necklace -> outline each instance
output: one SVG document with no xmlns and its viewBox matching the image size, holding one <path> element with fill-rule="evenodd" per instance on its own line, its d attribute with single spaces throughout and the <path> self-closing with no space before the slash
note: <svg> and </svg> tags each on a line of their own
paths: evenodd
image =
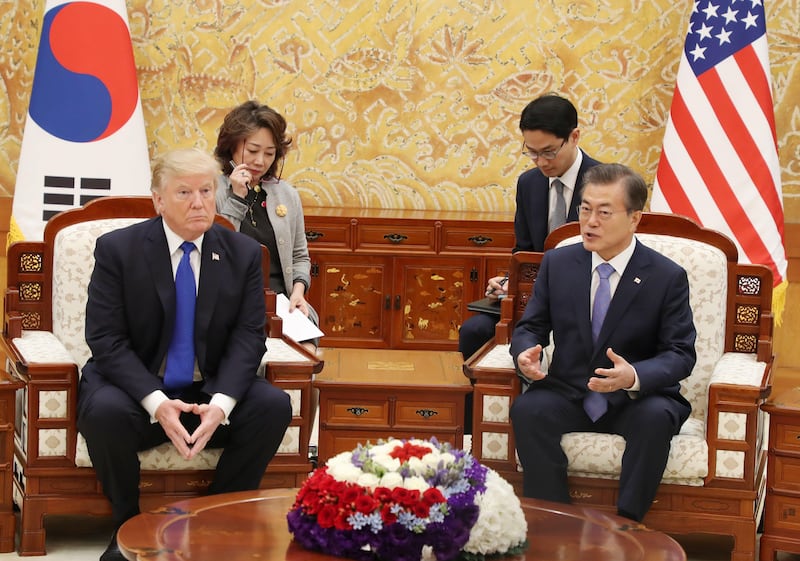
<svg viewBox="0 0 800 561">
<path fill-rule="evenodd" d="M 257 227 L 257 223 L 255 215 L 253 210 L 256 203 L 259 202 L 260 196 L 262 189 L 260 185 L 256 185 L 252 190 L 252 199 L 250 199 L 247 210 L 247 215 L 252 226 L 255 228 Z M 262 207 L 266 208 L 266 194 L 265 192 L 264 201 L 260 203 Z"/>
</svg>

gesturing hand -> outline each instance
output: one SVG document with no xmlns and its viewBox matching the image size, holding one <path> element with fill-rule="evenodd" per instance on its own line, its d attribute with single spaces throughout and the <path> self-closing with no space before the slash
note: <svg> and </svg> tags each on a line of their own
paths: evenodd
<svg viewBox="0 0 800 561">
<path fill-rule="evenodd" d="M 541 364 L 540 360 L 542 349 L 541 344 L 527 349 L 519 354 L 517 358 L 517 365 L 521 373 L 527 378 L 531 380 L 542 380 L 547 374 L 541 370 Z"/>
<path fill-rule="evenodd" d="M 607 357 L 612 361 L 612 368 L 599 368 L 595 369 L 596 376 L 590 378 L 587 387 L 591 390 L 603 393 L 611 392 L 632 387 L 635 381 L 635 375 L 633 367 L 622 357 L 614 353 L 613 349 L 609 347 L 606 352 Z"/>
</svg>

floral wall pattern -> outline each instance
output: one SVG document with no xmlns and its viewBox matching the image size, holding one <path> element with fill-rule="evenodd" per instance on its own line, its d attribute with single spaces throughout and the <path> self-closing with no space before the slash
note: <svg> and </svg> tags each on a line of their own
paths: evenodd
<svg viewBox="0 0 800 561">
<path fill-rule="evenodd" d="M 519 113 L 528 100 L 548 91 L 559 91 L 579 106 L 582 148 L 599 159 L 627 163 L 653 182 L 692 1 L 638 0 L 509 2 L 496 0 L 128 0 L 128 10 L 150 152 L 154 156 L 173 147 L 195 145 L 212 151 L 218 126 L 229 108 L 250 97 L 268 103 L 286 115 L 295 142 L 282 174 L 298 188 L 305 205 L 450 210 L 513 211 L 516 176 L 529 164 L 520 154 Z M 0 77 L 0 183 L 9 194 L 13 191 L 45 0 L 0 0 Z M 797 105 L 800 94 L 800 0 L 766 0 L 776 119 L 787 221 L 800 221 L 800 112 Z"/>
</svg>

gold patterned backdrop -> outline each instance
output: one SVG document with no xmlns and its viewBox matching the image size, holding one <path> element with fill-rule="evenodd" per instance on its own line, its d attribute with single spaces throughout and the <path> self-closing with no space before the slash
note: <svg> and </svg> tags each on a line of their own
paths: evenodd
<svg viewBox="0 0 800 561">
<path fill-rule="evenodd" d="M 516 177 L 529 163 L 520 156 L 519 112 L 528 101 L 544 92 L 557 91 L 573 100 L 580 111 L 582 148 L 600 160 L 625 162 L 653 181 L 692 0 L 542 0 L 535 2 L 492 0 L 130 0 L 128 10 L 151 157 L 172 147 L 196 145 L 212 151 L 221 119 L 229 108 L 251 97 L 270 104 L 287 116 L 294 141 L 282 174 L 299 189 L 304 205 L 461 210 L 513 210 Z M 0 72 L 2 76 L 0 99 L 0 182 L 9 193 L 13 191 L 45 0 L 0 0 Z M 777 127 L 787 221 L 800 221 L 800 127 L 800 0 L 766 0 Z"/>
</svg>

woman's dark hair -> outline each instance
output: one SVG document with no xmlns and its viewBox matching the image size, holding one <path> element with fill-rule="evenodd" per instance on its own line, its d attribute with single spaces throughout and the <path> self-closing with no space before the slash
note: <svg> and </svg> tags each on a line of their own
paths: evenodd
<svg viewBox="0 0 800 561">
<path fill-rule="evenodd" d="M 230 174 L 232 170 L 230 160 L 240 161 L 234 152 L 239 142 L 262 128 L 269 130 L 273 136 L 276 146 L 276 154 L 274 162 L 266 172 L 265 177 L 279 178 L 280 173 L 276 171 L 282 164 L 283 159 L 292 142 L 291 137 L 286 136 L 287 123 L 283 116 L 269 106 L 250 100 L 234 108 L 226 115 L 220 128 L 214 154 L 226 174 Z"/>
<path fill-rule="evenodd" d="M 534 131 L 538 130 L 550 133 L 561 139 L 567 139 L 572 131 L 578 126 L 577 110 L 570 101 L 554 93 L 540 96 L 529 103 L 522 111 L 519 126 L 521 131 Z"/>
</svg>

